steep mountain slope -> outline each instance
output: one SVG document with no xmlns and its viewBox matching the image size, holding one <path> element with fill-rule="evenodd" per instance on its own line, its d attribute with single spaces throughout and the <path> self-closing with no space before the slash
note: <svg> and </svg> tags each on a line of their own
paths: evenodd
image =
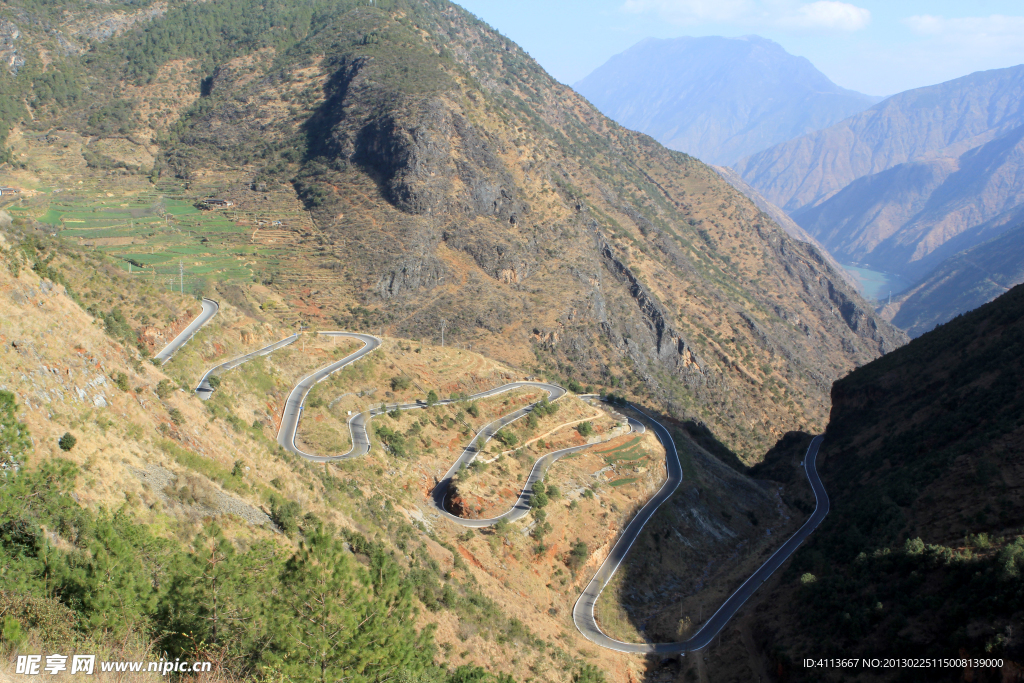
<svg viewBox="0 0 1024 683">
<path fill-rule="evenodd" d="M 1024 639 L 1018 627 L 1024 604 L 1019 572 L 1024 568 L 1024 537 L 1019 536 L 1024 517 L 1024 460 L 1020 456 L 1024 432 L 1024 286 L 1017 286 L 1005 295 L 918 338 L 896 352 L 856 370 L 833 386 L 833 409 L 818 466 L 831 499 L 831 512 L 759 608 L 754 631 L 782 677 L 788 680 L 848 680 L 860 670 L 875 680 L 904 680 L 899 669 L 809 669 L 796 661 L 809 646 L 822 657 L 924 657 L 1001 658 L 999 666 L 972 664 L 930 669 L 921 679 L 1000 681 L 1019 677 L 1024 661 Z M 800 456 L 791 450 L 776 454 L 785 461 Z"/>
<path fill-rule="evenodd" d="M 781 227 L 792 237 L 798 241 L 808 243 L 816 247 L 824 258 L 831 264 L 835 271 L 842 275 L 850 285 L 856 286 L 856 280 L 834 258 L 828 250 L 822 244 L 778 207 L 767 200 L 760 193 L 745 182 L 732 168 L 723 166 L 714 166 L 715 171 L 733 187 L 749 199 L 761 210 L 771 217 L 774 222 Z"/>
<path fill-rule="evenodd" d="M 704 423 L 745 459 L 755 459 L 784 431 L 798 427 L 818 429 L 824 424 L 828 386 L 835 377 L 903 343 L 905 336 L 877 317 L 818 253 L 794 241 L 708 167 L 611 123 L 569 89 L 555 82 L 515 46 L 454 5 L 416 0 L 379 8 L 342 0 L 319 7 L 314 19 L 305 4 L 271 5 L 263 12 L 246 0 L 175 5 L 143 31 L 127 32 L 64 70 L 81 69 L 80 96 L 66 107 L 54 102 L 32 108 L 37 132 L 56 125 L 90 131 L 82 155 L 105 139 L 130 143 L 143 130 L 161 142 L 144 172 L 104 151 L 109 171 L 74 168 L 76 173 L 105 173 L 123 188 L 147 182 L 143 172 L 162 184 L 181 179 L 194 201 L 217 192 L 231 199 L 236 223 L 258 227 L 274 204 L 300 196 L 310 214 L 276 236 L 274 249 L 256 249 L 257 235 L 230 250 L 287 297 L 296 322 L 357 325 L 409 338 L 438 338 L 444 320 L 449 340 L 534 372 L 616 387 Z M 17 130 L 15 138 L 25 181 L 64 187 L 73 154 L 33 165 L 54 142 Z M 145 259 L 162 239 L 154 233 L 107 246 Z M 181 88 L 182 117 L 172 124 L 157 115 L 170 88 Z M 224 238 L 210 232 L 187 247 L 199 257 Z M 55 200 L 52 194 L 31 199 L 25 209 L 43 218 Z M 195 26 L 220 29 L 188 33 Z"/>
<path fill-rule="evenodd" d="M 664 145 L 715 164 L 729 164 L 781 142 L 824 128 L 866 109 L 879 100 L 835 85 L 806 59 L 788 54 L 782 47 L 768 39 L 753 35 L 736 38 L 711 37 L 663 39 L 647 39 L 617 55 L 573 86 L 606 115 L 626 127 L 651 135 Z"/>
<path fill-rule="evenodd" d="M 986 144 L 971 149 L 957 157 L 941 157 L 908 162 L 879 173 L 857 179 L 823 203 L 795 211 L 792 216 L 801 226 L 824 242 L 828 249 L 842 261 L 860 263 L 875 269 L 896 274 L 909 281 L 917 280 L 934 268 L 936 264 L 968 245 L 975 244 L 998 233 L 997 225 L 988 222 L 1024 204 L 1024 182 L 1020 171 L 1024 162 L 1024 126 L 1020 126 Z"/>
<path fill-rule="evenodd" d="M 995 298 L 1024 281 L 1024 224 L 1019 223 L 996 238 L 959 253 L 943 261 L 936 269 L 882 312 L 897 325 L 915 337 L 920 335 L 964 312 L 972 310 Z"/>
<path fill-rule="evenodd" d="M 800 208 L 819 205 L 858 178 L 882 172 L 900 164 L 928 156 L 934 158 L 957 158 L 966 151 L 991 141 L 1024 123 L 1024 107 L 1021 96 L 1024 86 L 1024 65 L 976 73 L 955 80 L 898 94 L 859 114 L 826 129 L 786 142 L 737 162 L 734 167 L 747 182 L 791 215 Z"/>
<path fill-rule="evenodd" d="M 199 310 L 198 301 L 122 271 L 115 260 L 51 237 L 49 231 L 20 220 L 0 227 L 0 473 L 0 608 L 4 612 L 0 680 L 15 679 L 15 655 L 89 648 L 102 659 L 209 658 L 218 681 L 253 680 L 271 667 L 289 670 L 288 679 L 308 683 L 321 680 L 321 664 L 354 681 L 404 680 L 437 683 L 512 683 L 541 677 L 557 683 L 637 680 L 637 662 L 593 646 L 574 630 L 568 616 L 579 591 L 567 561 L 570 550 L 584 541 L 582 563 L 615 537 L 618 523 L 647 496 L 642 485 L 603 488 L 594 496 L 590 471 L 553 467 L 546 480 L 563 491 L 546 506 L 547 537 L 524 535 L 520 524 L 505 534 L 470 532 L 441 518 L 431 506 L 432 474 L 450 465 L 452 443 L 463 444 L 484 424 L 508 411 L 509 396 L 380 417 L 369 454 L 354 461 L 312 464 L 277 446 L 282 404 L 298 379 L 352 351 L 338 340 L 306 332 L 302 341 L 224 373 L 211 400 L 201 401 L 192 390 L 206 369 L 291 334 L 269 288 L 254 283 L 213 288 L 221 310 L 164 366 L 145 363 L 147 338 L 176 330 Z M 386 337 L 378 350 L 319 384 L 307 402 L 300 435 L 303 444 L 328 454 L 334 425 L 345 425 L 347 413 L 388 401 L 424 399 L 429 391 L 452 393 L 498 387 L 516 370 L 464 350 Z M 337 627 L 321 661 L 304 649 L 296 627 L 305 620 Z M 549 440 L 579 437 L 577 430 L 555 428 L 580 400 L 563 396 L 556 412 L 532 428 Z M 312 592 L 309 564 L 327 568 L 315 596 L 332 608 L 319 614 L 301 613 Z M 503 461 L 490 469 L 504 474 L 502 486 L 517 485 Z M 531 428 L 524 421 L 512 428 L 524 441 Z M 586 453 L 574 460 L 602 463 L 601 455 Z M 608 520 L 608 505 L 623 513 Z"/>
</svg>

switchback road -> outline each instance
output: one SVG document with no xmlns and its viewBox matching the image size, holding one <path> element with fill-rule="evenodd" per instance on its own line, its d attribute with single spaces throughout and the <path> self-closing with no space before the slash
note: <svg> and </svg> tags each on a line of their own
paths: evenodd
<svg viewBox="0 0 1024 683">
<path fill-rule="evenodd" d="M 282 447 L 304 458 L 319 462 L 329 461 L 337 458 L 317 456 L 303 452 L 294 443 L 305 397 L 315 384 L 325 379 L 335 372 L 365 356 L 380 346 L 381 342 L 378 338 L 371 335 L 341 332 L 321 332 L 322 335 L 353 338 L 364 343 L 363 347 L 342 359 L 316 371 L 302 379 L 288 396 L 282 416 L 282 421 L 277 440 Z M 352 417 L 349 422 L 353 438 L 353 450 L 345 456 L 354 457 L 368 452 L 368 438 L 361 444 L 357 442 L 354 421 L 365 414 L 360 413 Z M 366 437 L 365 424 L 361 424 L 362 436 Z"/>
<path fill-rule="evenodd" d="M 177 350 L 193 337 L 192 336 L 218 312 L 219 308 L 219 304 L 212 300 L 203 298 L 201 303 L 202 305 L 202 311 L 191 323 L 162 350 L 153 357 L 162 364 L 166 364 Z"/>
<path fill-rule="evenodd" d="M 331 456 L 324 456 L 306 453 L 296 446 L 295 437 L 304 399 L 314 384 L 346 365 L 364 356 L 375 348 L 367 340 L 376 338 L 345 333 L 322 333 L 357 338 L 368 344 L 353 354 L 304 378 L 293 390 L 287 401 L 277 443 L 294 453 L 314 462 L 328 462 L 359 457 L 369 452 L 368 422 L 374 417 L 394 409 L 413 410 L 427 407 L 425 402 L 386 405 L 355 414 L 347 420 L 353 445 L 347 453 Z M 489 423 L 479 430 L 434 489 L 432 495 L 436 509 L 450 520 L 463 526 L 478 528 L 492 526 L 500 520 L 515 521 L 529 513 L 535 482 L 542 478 L 548 466 L 566 455 L 580 451 L 597 444 L 586 444 L 559 450 L 545 455 L 536 461 L 517 501 L 509 511 L 497 517 L 488 519 L 465 519 L 449 513 L 445 504 L 455 473 L 471 464 L 489 440 L 503 427 L 528 415 L 537 404 L 530 404 Z M 474 400 L 491 397 L 519 388 L 537 388 L 547 392 L 549 401 L 556 401 L 566 393 L 562 387 L 544 382 L 520 381 L 507 384 L 470 396 L 465 400 Z M 644 432 L 644 426 L 636 420 L 628 419 L 631 431 Z M 440 399 L 437 405 L 453 403 L 453 399 Z"/>
<path fill-rule="evenodd" d="M 287 338 L 269 345 L 258 350 L 216 366 L 206 372 L 194 390 L 201 400 L 210 400 L 214 390 L 209 381 L 211 377 L 220 375 L 248 361 L 260 356 L 266 355 L 278 349 L 291 344 L 299 338 L 298 333 Z"/>
<path fill-rule="evenodd" d="M 586 638 L 603 647 L 621 652 L 671 654 L 702 649 L 707 646 L 756 590 L 781 566 L 820 523 L 829 511 L 829 501 L 816 469 L 816 458 L 823 436 L 817 436 L 812 440 L 804 460 L 805 472 L 815 494 L 816 506 L 811 516 L 797 532 L 792 536 L 730 596 L 692 638 L 675 643 L 627 643 L 610 638 L 602 632 L 595 619 L 594 608 L 601 592 L 612 577 L 654 511 L 669 497 L 678 485 L 682 475 L 677 453 L 669 433 L 662 425 L 651 419 L 655 432 L 669 454 L 670 476 L 663 487 L 627 526 L 592 580 L 574 606 L 573 619 L 578 629 Z"/>
<path fill-rule="evenodd" d="M 816 498 L 816 507 L 809 519 L 725 601 L 692 637 L 684 641 L 665 643 L 628 643 L 616 640 L 603 633 L 597 623 L 594 611 L 598 598 L 655 512 L 670 498 L 682 481 L 682 469 L 673 439 L 665 427 L 635 406 L 630 406 L 649 421 L 666 452 L 667 479 L 659 490 L 627 525 L 593 578 L 574 605 L 573 620 L 579 631 L 597 645 L 621 652 L 651 654 L 673 654 L 701 649 L 707 646 L 758 588 L 785 562 L 826 516 L 829 510 L 829 500 L 816 470 L 816 459 L 823 437 L 818 435 L 812 440 L 804 460 L 804 469 Z M 326 462 L 357 457 L 369 452 L 368 420 L 393 408 L 408 410 L 427 407 L 424 402 L 377 407 L 352 416 L 348 421 L 353 445 L 349 452 L 338 456 L 318 456 L 302 452 L 294 443 L 303 400 L 314 384 L 378 347 L 381 341 L 369 335 L 336 332 L 320 333 L 354 338 L 365 342 L 362 349 L 306 377 L 293 389 L 286 403 L 278 443 L 292 452 L 312 461 Z M 436 509 L 448 519 L 463 526 L 480 528 L 494 525 L 500 520 L 515 521 L 529 513 L 534 485 L 551 463 L 566 455 L 596 445 L 590 444 L 564 449 L 547 454 L 537 460 L 518 500 L 508 512 L 491 519 L 465 519 L 451 514 L 444 508 L 453 477 L 462 467 L 471 464 L 486 443 L 501 428 L 529 414 L 536 404 L 531 404 L 485 425 L 477 434 L 433 490 L 432 496 Z M 518 388 L 538 388 L 548 392 L 548 400 L 555 401 L 566 393 L 558 385 L 522 380 L 471 396 L 470 400 L 488 397 Z M 632 418 L 627 418 L 632 431 L 644 431 L 644 424 Z M 451 403 L 452 399 L 443 399 L 438 404 Z"/>
</svg>

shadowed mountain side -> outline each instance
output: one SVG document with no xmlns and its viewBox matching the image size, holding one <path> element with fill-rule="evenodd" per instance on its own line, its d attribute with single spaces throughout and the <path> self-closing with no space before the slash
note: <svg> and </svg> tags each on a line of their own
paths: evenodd
<svg viewBox="0 0 1024 683">
<path fill-rule="evenodd" d="M 834 385 L 831 417 L 823 449 L 822 478 L 832 497 L 832 511 L 758 610 L 752 637 L 785 680 L 849 680 L 850 672 L 809 670 L 796 661 L 796 654 L 812 646 L 824 657 L 938 657 L 955 650 L 962 657 L 999 657 L 1005 661 L 1001 667 L 968 667 L 972 680 L 1002 681 L 1006 671 L 1019 671 L 1024 657 L 1024 639 L 1016 628 L 1024 603 L 1019 574 L 1024 564 L 1024 539 L 1019 535 L 1024 518 L 1024 461 L 1019 457 L 1024 436 L 1024 286 L 1019 285 L 1006 294 L 919 337 L 897 351 L 852 372 Z M 929 673 L 928 680 L 962 680 L 964 670 Z M 899 670 L 869 673 L 873 680 L 902 680 Z"/>
<path fill-rule="evenodd" d="M 979 72 L 940 84 L 912 90 L 893 96 L 861 113 L 830 127 L 781 144 L 748 157 L 733 165 L 739 174 L 769 200 L 791 214 L 801 208 L 820 204 L 855 180 L 928 155 L 935 157 L 958 157 L 969 149 L 982 145 L 1024 123 L 1024 65 L 1010 68 Z"/>
<path fill-rule="evenodd" d="M 932 273 L 893 304 L 892 310 L 884 310 L 883 314 L 892 316 L 892 322 L 909 333 L 912 337 L 916 337 L 964 312 L 977 308 L 1024 281 L 1024 223 L 1017 226 L 994 239 L 953 256 L 940 264 Z"/>
<path fill-rule="evenodd" d="M 573 86 L 603 113 L 627 127 L 649 134 L 667 147 L 682 151 L 714 164 L 728 164 L 770 146 L 825 127 L 866 109 L 880 99 L 838 87 L 804 58 L 790 55 L 776 42 L 754 35 L 737 38 L 711 37 L 686 37 L 670 39 L 646 39 L 613 58 Z"/>
</svg>

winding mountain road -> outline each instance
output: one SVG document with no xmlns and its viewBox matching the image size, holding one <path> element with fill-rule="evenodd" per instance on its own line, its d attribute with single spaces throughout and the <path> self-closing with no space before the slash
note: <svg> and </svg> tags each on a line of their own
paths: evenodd
<svg viewBox="0 0 1024 683">
<path fill-rule="evenodd" d="M 202 307 L 201 313 L 180 333 L 163 349 L 153 357 L 154 359 L 160 361 L 161 365 L 166 364 L 175 353 L 204 325 L 219 311 L 219 304 L 215 301 L 204 298 L 201 303 Z"/>
<path fill-rule="evenodd" d="M 816 506 L 808 520 L 726 600 L 692 637 L 684 641 L 665 643 L 629 643 L 613 639 L 601 631 L 594 612 L 598 598 L 655 512 L 670 498 L 682 481 L 682 468 L 672 436 L 662 424 L 635 406 L 629 406 L 647 419 L 666 452 L 667 478 L 661 487 L 628 524 L 573 607 L 573 621 L 580 632 L 597 645 L 621 652 L 651 654 L 675 654 L 705 648 L 761 585 L 785 562 L 826 516 L 829 510 L 829 500 L 816 470 L 816 459 L 823 436 L 813 437 L 804 460 L 805 473 L 815 494 Z M 364 346 L 354 353 L 303 378 L 287 398 L 277 442 L 286 449 L 311 461 L 327 462 L 358 457 L 369 452 L 368 420 L 384 412 L 397 408 L 408 410 L 427 407 L 424 402 L 383 406 L 353 415 L 348 422 L 353 444 L 348 453 L 335 456 L 319 456 L 303 452 L 294 443 L 304 399 L 314 384 L 376 349 L 382 343 L 374 336 L 354 333 L 335 332 L 323 334 L 353 338 L 364 342 Z M 536 405 L 531 403 L 482 427 L 435 487 L 431 496 L 437 511 L 451 521 L 464 527 L 479 528 L 491 526 L 501 520 L 516 521 L 529 513 L 535 484 L 551 464 L 560 458 L 595 445 L 587 444 L 547 453 L 536 461 L 517 501 L 507 513 L 488 519 L 466 519 L 448 513 L 445 505 L 455 473 L 474 461 L 484 445 L 503 427 L 529 414 Z M 471 400 L 489 397 L 518 388 L 537 388 L 547 391 L 550 402 L 560 398 L 567 392 L 559 386 L 541 382 L 514 382 L 471 396 Z M 627 416 L 631 432 L 642 432 L 646 428 L 640 421 Z M 453 399 L 443 399 L 438 404 L 450 404 Z"/>
<path fill-rule="evenodd" d="M 369 448 L 369 441 L 366 435 L 365 413 L 358 413 L 348 421 L 352 433 L 353 449 L 343 456 L 332 457 L 318 456 L 303 452 L 294 443 L 305 397 L 316 383 L 320 382 L 339 370 L 365 356 L 380 346 L 381 342 L 378 338 L 368 334 L 340 332 L 320 332 L 320 335 L 352 338 L 364 343 L 363 347 L 342 359 L 316 371 L 305 377 L 297 384 L 287 398 L 283 412 L 281 425 L 277 440 L 282 447 L 304 458 L 318 462 L 323 462 L 366 454 Z M 365 440 L 361 443 L 357 441 L 357 426 Z M 364 418 L 360 423 L 354 424 L 357 418 Z"/>
<path fill-rule="evenodd" d="M 209 400 L 215 390 L 209 381 L 211 377 L 220 375 L 243 364 L 257 357 L 262 356 L 289 345 L 299 338 L 298 333 L 255 351 L 216 366 L 206 372 L 194 390 L 201 400 Z"/>
<path fill-rule="evenodd" d="M 656 654 L 673 654 L 701 649 L 707 646 L 758 588 L 781 566 L 820 523 L 829 511 L 829 500 L 816 470 L 816 458 L 823 436 L 817 436 L 812 440 L 804 460 L 805 472 L 815 494 L 816 507 L 809 519 L 763 564 L 736 590 L 689 640 L 670 643 L 628 643 L 611 638 L 602 632 L 596 621 L 594 609 L 601 592 L 615 573 L 644 526 L 656 510 L 674 491 L 681 480 L 682 474 L 675 446 L 667 430 L 648 416 L 655 428 L 656 435 L 673 457 L 669 457 L 670 475 L 664 486 L 627 526 L 603 563 L 574 606 L 573 619 L 579 631 L 597 645 L 620 652 Z"/>
<path fill-rule="evenodd" d="M 306 453 L 294 443 L 305 397 L 314 384 L 348 364 L 364 356 L 375 348 L 368 340 L 380 341 L 371 336 L 337 332 L 324 334 L 351 337 L 365 342 L 364 347 L 349 356 L 306 377 L 293 389 L 286 403 L 277 443 L 294 453 L 313 462 L 328 462 L 356 458 L 368 453 L 370 443 L 367 428 L 370 419 L 390 410 L 413 410 L 427 407 L 424 402 L 386 405 L 355 414 L 348 421 L 352 444 L 349 451 L 341 455 L 323 456 Z M 511 522 L 522 518 L 530 512 L 534 483 L 542 478 L 547 468 L 561 457 L 583 450 L 597 444 L 587 444 L 563 449 L 546 454 L 536 461 L 517 501 L 509 511 L 497 517 L 486 519 L 468 519 L 459 517 L 448 512 L 445 505 L 454 475 L 463 467 L 471 464 L 484 446 L 499 430 L 529 414 L 537 404 L 530 404 L 489 423 L 480 429 L 433 490 L 432 496 L 437 511 L 451 521 L 462 526 L 476 528 L 492 526 L 502 519 Z M 562 387 L 549 383 L 520 380 L 469 396 L 468 400 L 488 398 L 519 388 L 537 388 L 548 392 L 548 401 L 555 402 L 567 392 Z M 632 432 L 642 432 L 646 428 L 639 422 L 627 417 Z M 445 405 L 455 402 L 452 398 L 437 400 L 437 405 Z"/>
</svg>

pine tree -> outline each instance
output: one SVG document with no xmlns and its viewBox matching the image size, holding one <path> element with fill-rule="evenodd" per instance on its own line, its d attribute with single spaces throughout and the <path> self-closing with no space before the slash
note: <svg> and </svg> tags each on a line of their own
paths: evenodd
<svg viewBox="0 0 1024 683">
<path fill-rule="evenodd" d="M 382 552 L 374 551 L 370 572 L 360 569 L 331 529 L 319 526 L 307 535 L 296 554 L 289 560 L 281 577 L 281 589 L 274 610 L 277 615 L 274 646 L 270 659 L 282 675 L 296 681 L 373 681 L 386 680 L 401 670 L 416 671 L 430 665 L 433 655 L 432 632 L 416 633 L 410 586 L 401 584 L 401 569 Z"/>
</svg>

